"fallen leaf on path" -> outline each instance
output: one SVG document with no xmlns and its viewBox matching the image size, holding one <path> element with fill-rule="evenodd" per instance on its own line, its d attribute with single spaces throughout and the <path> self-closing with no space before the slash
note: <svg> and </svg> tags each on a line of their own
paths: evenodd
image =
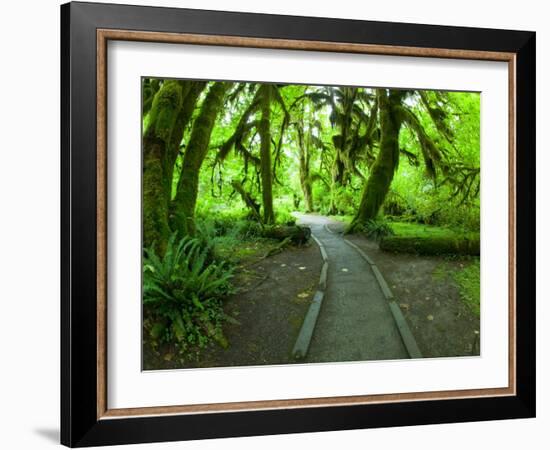
<svg viewBox="0 0 550 450">
<path fill-rule="evenodd" d="M 349 269 L 345 268 L 340 269 L 344 272 L 348 272 L 348 270 Z"/>
<path fill-rule="evenodd" d="M 299 266 L 299 270 L 304 270 L 307 268 L 305 266 L 301 266 L 300 268 Z"/>
<path fill-rule="evenodd" d="M 286 264 L 282 263 L 284 264 L 279 265 L 282 267 L 286 267 Z"/>
<path fill-rule="evenodd" d="M 310 294 L 307 292 L 303 292 L 299 294 L 296 296 L 300 298 L 305 298 L 309 296 Z"/>
</svg>

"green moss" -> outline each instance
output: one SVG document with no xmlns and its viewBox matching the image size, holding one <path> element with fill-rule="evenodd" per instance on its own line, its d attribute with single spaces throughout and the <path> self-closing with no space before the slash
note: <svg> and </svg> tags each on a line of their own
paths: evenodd
<svg viewBox="0 0 550 450">
<path fill-rule="evenodd" d="M 353 216 L 349 215 L 329 215 L 328 217 L 331 219 L 339 221 L 343 223 L 348 224 L 353 220 Z"/>
<path fill-rule="evenodd" d="M 174 202 L 174 222 L 171 227 L 175 230 L 182 231 L 186 234 L 193 234 L 195 228 L 194 217 L 196 202 L 198 194 L 199 173 L 203 162 L 206 156 L 211 135 L 218 113 L 223 105 L 224 95 L 233 83 L 214 82 L 210 88 L 199 113 L 194 122 L 191 134 L 182 162 L 182 169 Z"/>
<path fill-rule="evenodd" d="M 479 259 L 469 264 L 461 270 L 453 274 L 453 277 L 459 287 L 460 296 L 462 300 L 471 311 L 478 317 L 480 316 L 480 262 Z"/>
<path fill-rule="evenodd" d="M 442 237 L 415 237 L 389 236 L 383 238 L 380 242 L 380 249 L 385 251 L 397 253 L 409 253 L 421 255 L 479 255 L 479 239 L 452 238 Z"/>
<path fill-rule="evenodd" d="M 159 254 L 163 254 L 170 231 L 168 225 L 168 203 L 166 194 L 164 190 L 164 182 L 162 164 L 162 157 L 164 150 L 164 143 L 157 138 L 144 138 L 144 160 L 143 183 L 143 243 L 144 247 L 154 247 Z"/>
<path fill-rule="evenodd" d="M 392 229 L 393 229 L 396 236 L 408 237 L 435 238 L 459 239 L 463 238 L 472 239 L 479 239 L 479 233 L 467 233 L 449 228 L 408 222 L 391 222 Z"/>
<path fill-rule="evenodd" d="M 399 162 L 399 133 L 401 126 L 401 122 L 396 114 L 394 110 L 401 100 L 400 96 L 387 95 L 386 89 L 379 89 L 377 95 L 380 114 L 380 126 L 381 132 L 380 149 L 377 157 L 371 169 L 371 173 L 365 186 L 357 213 L 352 222 L 348 228 L 347 232 L 353 232 L 370 220 L 375 220 L 389 190 L 392 181 Z"/>
<path fill-rule="evenodd" d="M 432 273 L 432 277 L 434 281 L 443 281 L 449 278 L 450 274 L 450 270 L 448 265 L 446 264 L 448 263 L 441 263 L 434 269 Z"/>
<path fill-rule="evenodd" d="M 259 256 L 263 256 L 269 249 L 273 247 L 274 243 L 273 239 L 261 238 L 256 238 L 246 239 L 241 237 L 237 238 L 233 236 L 222 236 L 214 238 L 214 244 L 215 254 L 221 259 L 228 260 L 233 263 L 238 264 L 256 257 Z"/>
<path fill-rule="evenodd" d="M 173 80 L 169 80 L 164 82 L 162 86 L 155 96 L 152 103 L 151 109 L 149 113 L 148 133 L 153 133 L 157 138 L 162 139 L 165 143 L 169 143 L 172 135 L 172 131 L 181 108 L 183 100 L 182 85 L 177 81 Z"/>
<path fill-rule="evenodd" d="M 261 141 L 260 152 L 260 170 L 262 190 L 263 216 L 264 223 L 271 224 L 275 222 L 273 207 L 272 183 L 271 144 L 271 107 L 272 89 L 276 88 L 268 84 L 264 84 L 258 89 L 262 89 L 260 106 L 261 110 L 261 119 L 258 128 Z"/>
</svg>

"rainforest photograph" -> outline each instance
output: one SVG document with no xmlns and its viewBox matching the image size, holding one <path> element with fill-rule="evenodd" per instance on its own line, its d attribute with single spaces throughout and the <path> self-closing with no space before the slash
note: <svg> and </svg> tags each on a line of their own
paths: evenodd
<svg viewBox="0 0 550 450">
<path fill-rule="evenodd" d="M 338 86 L 142 77 L 141 81 L 142 135 L 142 370 L 152 370 L 347 362 L 480 356 L 480 93 L 391 87 Z"/>
</svg>

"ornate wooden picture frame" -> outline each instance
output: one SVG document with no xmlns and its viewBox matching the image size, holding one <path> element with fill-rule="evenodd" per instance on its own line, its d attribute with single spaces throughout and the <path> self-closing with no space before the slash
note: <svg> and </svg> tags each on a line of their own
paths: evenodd
<svg viewBox="0 0 550 450">
<path fill-rule="evenodd" d="M 535 417 L 535 33 L 529 32 L 238 13 L 86 3 L 76 2 L 61 6 L 61 120 L 61 202 L 62 206 L 61 253 L 61 306 L 61 442 L 69 447 L 351 429 L 360 428 Z M 508 386 L 499 388 L 332 397 L 159 406 L 153 404 L 142 408 L 110 408 L 107 399 L 107 232 L 107 72 L 107 44 L 112 40 L 245 48 L 276 49 L 380 55 L 496 61 L 508 63 L 509 97 L 508 167 L 509 257 Z"/>
</svg>

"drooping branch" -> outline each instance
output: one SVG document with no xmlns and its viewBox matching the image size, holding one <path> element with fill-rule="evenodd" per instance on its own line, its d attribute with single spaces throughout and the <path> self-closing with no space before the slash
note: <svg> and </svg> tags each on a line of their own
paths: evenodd
<svg viewBox="0 0 550 450">
<path fill-rule="evenodd" d="M 454 136 L 452 131 L 449 127 L 445 122 L 447 115 L 444 110 L 440 107 L 433 104 L 430 100 L 428 95 L 426 91 L 419 90 L 419 95 L 422 103 L 429 115 L 436 128 L 443 137 L 451 144 Z"/>
<path fill-rule="evenodd" d="M 402 105 L 398 105 L 395 110 L 401 121 L 407 125 L 411 129 L 418 139 L 422 153 L 427 174 L 433 179 L 436 179 L 437 172 L 436 170 L 437 166 L 441 161 L 445 154 L 445 150 L 441 147 L 436 146 L 433 140 L 429 137 L 417 117 L 406 107 Z"/>
<path fill-rule="evenodd" d="M 237 180 L 232 180 L 231 185 L 236 192 L 240 195 L 242 200 L 250 211 L 251 216 L 261 224 L 262 220 L 260 213 L 260 204 L 253 198 L 251 194 L 246 191 L 243 186 L 242 183 Z"/>
<path fill-rule="evenodd" d="M 480 167 L 471 167 L 458 163 L 450 164 L 446 167 L 446 177 L 441 184 L 447 184 L 453 189 L 449 199 L 460 198 L 459 204 L 467 204 L 473 201 L 478 197 L 480 189 Z"/>
<path fill-rule="evenodd" d="M 217 155 L 217 159 L 224 160 L 232 149 L 240 144 L 246 137 L 251 130 L 257 128 L 259 124 L 259 121 L 249 121 L 260 108 L 260 89 L 258 89 L 253 99 L 240 118 L 234 132 L 228 140 L 219 147 L 219 151 Z"/>
</svg>

